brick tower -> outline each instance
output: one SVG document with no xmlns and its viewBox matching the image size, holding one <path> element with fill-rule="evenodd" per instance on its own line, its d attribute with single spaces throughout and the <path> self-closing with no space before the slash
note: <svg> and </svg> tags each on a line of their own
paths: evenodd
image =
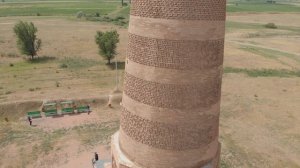
<svg viewBox="0 0 300 168">
<path fill-rule="evenodd" d="M 226 0 L 132 0 L 129 29 L 129 42 L 125 73 L 120 130 L 112 138 L 112 168 L 217 168 L 220 154 L 220 146 L 218 139 L 220 103 L 225 25 L 225 16 Z"/>
</svg>

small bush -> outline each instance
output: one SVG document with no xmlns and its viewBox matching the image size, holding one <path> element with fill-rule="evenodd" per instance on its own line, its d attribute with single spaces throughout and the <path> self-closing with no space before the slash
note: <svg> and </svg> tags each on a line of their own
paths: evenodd
<svg viewBox="0 0 300 168">
<path fill-rule="evenodd" d="M 103 21 L 108 22 L 110 22 L 114 20 L 110 18 L 111 17 L 106 16 L 103 18 Z"/>
<path fill-rule="evenodd" d="M 128 3 L 123 3 L 123 6 L 128 6 Z"/>
<path fill-rule="evenodd" d="M 278 27 L 274 24 L 276 23 L 268 23 L 264 26 L 267 28 L 273 29 L 277 29 Z"/>
<path fill-rule="evenodd" d="M 60 68 L 68 68 L 68 65 L 64 63 L 63 62 L 60 66 Z"/>
<path fill-rule="evenodd" d="M 57 80 L 56 83 L 56 87 L 60 87 L 60 84 Z"/>
<path fill-rule="evenodd" d="M 119 16 L 115 18 L 117 19 L 115 20 L 121 20 L 126 19 L 124 17 L 120 16 Z"/>
<path fill-rule="evenodd" d="M 36 16 L 41 16 L 41 14 L 40 13 L 36 13 Z"/>
<path fill-rule="evenodd" d="M 100 17 L 100 13 L 96 12 L 95 15 L 96 17 Z"/>
<path fill-rule="evenodd" d="M 76 18 L 81 19 L 79 18 L 85 17 L 85 13 L 81 11 L 80 11 L 76 13 Z"/>
<path fill-rule="evenodd" d="M 12 67 L 15 65 L 12 63 L 10 63 L 9 66 Z"/>
<path fill-rule="evenodd" d="M 29 88 L 30 89 L 28 90 L 32 92 L 36 90 L 33 88 Z"/>
<path fill-rule="evenodd" d="M 5 94 L 7 95 L 13 93 L 12 91 L 6 91 Z"/>
</svg>

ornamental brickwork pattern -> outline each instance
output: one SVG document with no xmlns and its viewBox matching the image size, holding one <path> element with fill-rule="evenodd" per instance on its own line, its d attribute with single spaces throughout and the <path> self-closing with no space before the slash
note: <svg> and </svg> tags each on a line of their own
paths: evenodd
<svg viewBox="0 0 300 168">
<path fill-rule="evenodd" d="M 140 36 L 129 33 L 129 41 L 127 58 L 135 62 L 145 65 L 163 68 L 176 69 L 185 70 L 196 69 L 200 70 L 205 69 L 216 67 L 222 65 L 223 61 L 224 43 L 224 39 L 215 40 L 207 41 L 190 41 L 166 40 L 150 38 Z"/>
<path fill-rule="evenodd" d="M 212 21 L 219 20 L 225 20 L 226 16 L 225 12 L 226 6 L 226 0 L 132 0 L 131 11 L 131 15 L 144 17 L 157 18 L 169 19 L 184 20 L 208 20 Z"/>
<path fill-rule="evenodd" d="M 199 123 L 183 125 L 174 125 L 162 123 L 145 119 L 133 114 L 124 108 L 123 108 L 121 116 L 121 120 L 120 125 L 123 131 L 129 136 L 136 141 L 156 148 L 170 150 L 179 150 L 195 149 L 205 146 L 211 142 L 217 137 L 218 133 L 218 117 L 213 116 L 207 117 L 205 123 Z"/>
<path fill-rule="evenodd" d="M 219 78 L 207 82 L 196 84 L 177 85 L 175 84 L 163 84 L 145 80 L 137 78 L 125 72 L 124 77 L 124 93 L 131 98 L 136 101 L 152 106 L 157 107 L 168 108 L 187 109 L 199 107 L 209 107 L 217 103 L 220 99 L 221 79 Z"/>
</svg>

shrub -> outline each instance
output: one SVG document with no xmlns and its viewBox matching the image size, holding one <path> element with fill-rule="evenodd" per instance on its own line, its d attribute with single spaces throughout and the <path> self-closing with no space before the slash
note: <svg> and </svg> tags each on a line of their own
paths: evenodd
<svg viewBox="0 0 300 168">
<path fill-rule="evenodd" d="M 13 93 L 12 91 L 6 91 L 5 94 L 7 95 Z"/>
<path fill-rule="evenodd" d="M 110 18 L 111 17 L 106 16 L 104 18 L 103 16 L 103 21 L 108 22 L 110 22 L 114 20 Z"/>
<path fill-rule="evenodd" d="M 264 26 L 267 28 L 273 29 L 277 29 L 278 27 L 274 24 L 276 23 L 268 23 Z"/>
<path fill-rule="evenodd" d="M 64 63 L 63 62 L 60 66 L 60 68 L 68 68 L 68 65 Z"/>
<path fill-rule="evenodd" d="M 39 13 L 37 13 L 36 16 L 41 16 L 41 14 Z"/>
<path fill-rule="evenodd" d="M 120 16 L 119 16 L 115 18 L 117 19 L 115 20 L 121 20 L 126 19 L 124 17 Z"/>
<path fill-rule="evenodd" d="M 56 87 L 60 87 L 60 84 L 57 80 L 56 83 Z"/>
<path fill-rule="evenodd" d="M 42 41 L 36 37 L 37 29 L 32 22 L 28 23 L 29 22 L 23 22 L 21 21 L 14 26 L 14 31 L 17 36 L 17 44 L 21 52 L 21 53 L 32 57 L 31 58 L 33 61 L 34 56 L 38 55 L 37 54 L 37 51 L 40 50 Z"/>
<path fill-rule="evenodd" d="M 83 17 L 85 17 L 85 13 L 81 11 L 80 11 L 76 13 L 76 18 L 80 18 L 79 19 Z"/>
<path fill-rule="evenodd" d="M 36 90 L 34 88 L 30 88 L 30 89 L 28 90 L 32 92 Z"/>
<path fill-rule="evenodd" d="M 100 13 L 96 12 L 95 15 L 96 17 L 100 17 Z"/>
<path fill-rule="evenodd" d="M 12 67 L 15 65 L 12 63 L 10 63 L 9 66 Z"/>
</svg>

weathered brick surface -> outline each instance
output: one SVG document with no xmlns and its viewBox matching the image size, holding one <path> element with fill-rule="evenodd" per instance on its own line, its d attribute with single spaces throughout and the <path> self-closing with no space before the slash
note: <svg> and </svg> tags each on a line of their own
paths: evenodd
<svg viewBox="0 0 300 168">
<path fill-rule="evenodd" d="M 207 41 L 189 41 L 167 40 L 158 39 L 150 38 L 139 36 L 133 34 L 129 34 L 129 41 L 127 58 L 135 62 L 145 65 L 163 68 L 178 69 L 186 70 L 193 69 L 198 69 L 198 70 L 216 67 L 216 66 L 220 66 L 223 62 L 224 43 L 224 39 L 215 40 Z"/>
<path fill-rule="evenodd" d="M 137 78 L 125 72 L 124 79 L 124 93 L 128 96 L 134 100 L 138 101 L 145 104 L 157 107 L 169 108 L 186 109 L 200 107 L 209 107 L 216 103 L 220 100 L 221 79 L 219 78 L 209 81 L 205 81 L 202 83 L 181 85 L 171 84 L 163 84 L 145 80 Z"/>
<path fill-rule="evenodd" d="M 141 143 L 157 148 L 161 149 L 174 150 L 179 150 L 196 149 L 215 140 L 218 134 L 218 117 L 212 116 L 206 116 L 205 121 L 199 119 L 199 123 L 188 124 L 184 125 L 175 125 L 163 123 L 152 121 L 145 119 L 133 114 L 124 108 L 123 108 L 121 116 L 121 127 L 125 133 L 133 139 Z"/>
<path fill-rule="evenodd" d="M 171 19 L 186 20 L 225 20 L 225 16 L 226 0 L 132 0 L 131 9 L 131 15 L 146 17 L 157 18 Z"/>
</svg>

